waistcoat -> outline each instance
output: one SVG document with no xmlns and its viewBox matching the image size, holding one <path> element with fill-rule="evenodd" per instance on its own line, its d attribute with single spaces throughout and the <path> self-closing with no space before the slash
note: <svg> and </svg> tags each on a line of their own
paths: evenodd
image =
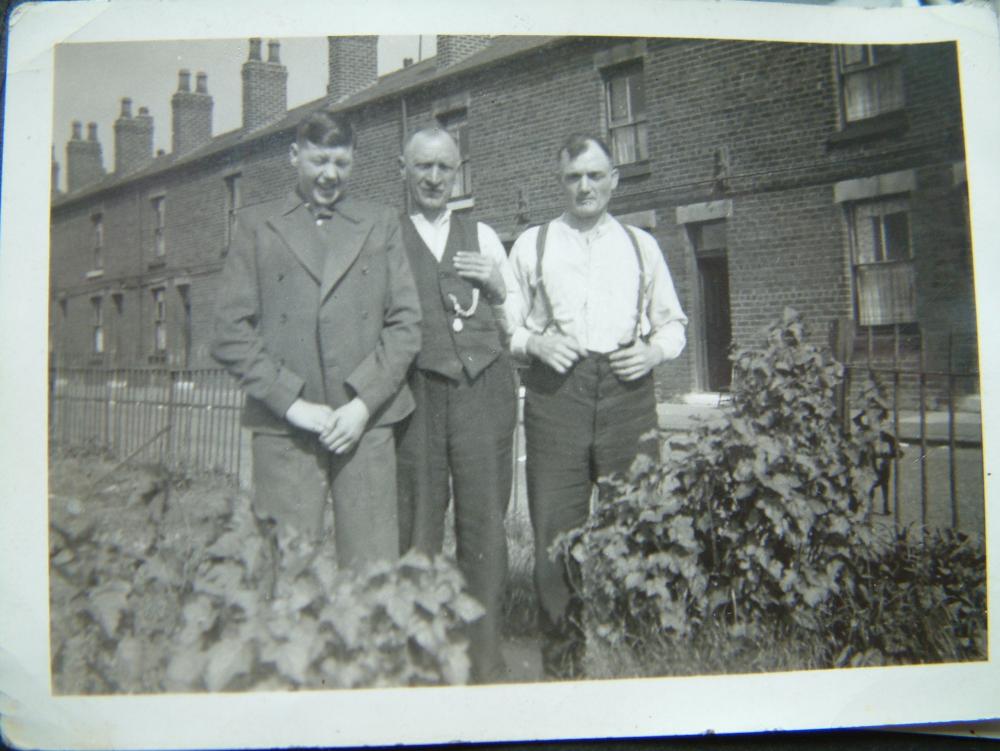
<svg viewBox="0 0 1000 751">
<path fill-rule="evenodd" d="M 459 381 L 464 373 L 474 379 L 501 354 L 503 346 L 491 306 L 481 292 L 474 311 L 467 317 L 456 312 L 455 303 L 465 311 L 469 311 L 474 301 L 474 286 L 457 274 L 453 264 L 455 254 L 460 251 L 480 252 L 476 224 L 470 220 L 452 215 L 444 253 L 439 263 L 407 215 L 401 218 L 402 236 L 418 291 L 422 310 L 422 345 L 416 360 L 417 367 Z"/>
</svg>

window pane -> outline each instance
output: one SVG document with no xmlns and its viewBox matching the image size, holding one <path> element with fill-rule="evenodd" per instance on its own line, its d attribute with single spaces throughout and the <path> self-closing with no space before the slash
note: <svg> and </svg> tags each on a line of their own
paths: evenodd
<svg viewBox="0 0 1000 751">
<path fill-rule="evenodd" d="M 867 45 L 842 45 L 841 48 L 843 66 L 849 66 L 867 63 Z"/>
<path fill-rule="evenodd" d="M 908 215 L 905 211 L 887 214 L 883 218 L 885 242 L 883 259 L 891 261 L 909 260 L 911 256 L 910 251 L 910 245 Z"/>
<path fill-rule="evenodd" d="M 621 164 L 630 163 L 636 161 L 636 153 L 635 132 L 634 128 L 628 126 L 625 126 L 614 129 L 612 133 L 612 145 L 615 164 Z"/>
<path fill-rule="evenodd" d="M 643 71 L 640 70 L 629 76 L 631 99 L 631 117 L 633 120 L 645 116 L 646 107 L 644 89 L 644 78 Z"/>
<path fill-rule="evenodd" d="M 858 316 L 860 325 L 865 326 L 916 322 L 916 306 L 915 273 L 912 262 L 896 263 L 857 267 Z"/>
<path fill-rule="evenodd" d="M 868 69 L 846 75 L 844 79 L 844 89 L 846 116 L 848 121 L 855 121 L 903 108 L 902 72 L 900 66 L 895 63 L 881 67 Z"/>
<path fill-rule="evenodd" d="M 619 76 L 609 80 L 608 84 L 610 112 L 609 116 L 612 123 L 624 122 L 628 122 L 629 118 L 628 103 L 628 80 L 626 76 Z"/>
</svg>

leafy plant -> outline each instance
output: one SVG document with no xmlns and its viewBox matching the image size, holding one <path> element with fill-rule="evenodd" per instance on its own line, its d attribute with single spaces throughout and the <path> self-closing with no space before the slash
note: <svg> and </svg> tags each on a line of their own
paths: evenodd
<svg viewBox="0 0 1000 751">
<path fill-rule="evenodd" d="M 168 498 L 147 494 L 108 515 L 107 524 L 78 508 L 54 514 L 51 542 L 54 608 L 52 640 L 57 691 L 69 693 L 344 687 L 464 683 L 468 677 L 466 626 L 483 614 L 480 605 L 466 593 L 460 572 L 446 559 L 411 554 L 398 563 L 377 565 L 360 575 L 337 570 L 331 551 L 259 526 L 244 496 L 180 491 Z"/>
<path fill-rule="evenodd" d="M 725 628 L 734 639 L 762 633 L 826 635 L 837 610 L 845 605 L 870 609 L 873 600 L 890 598 L 895 576 L 914 570 L 890 562 L 902 555 L 923 556 L 928 550 L 896 545 L 894 554 L 870 546 L 871 500 L 879 479 L 876 469 L 897 446 L 889 431 L 888 410 L 873 383 L 867 388 L 864 407 L 843 420 L 837 412 L 835 395 L 842 381 L 842 367 L 807 340 L 800 315 L 787 309 L 782 320 L 769 328 L 764 346 L 734 353 L 734 398 L 718 419 L 703 424 L 668 446 L 660 462 L 640 456 L 629 478 L 613 480 L 613 500 L 601 504 L 585 525 L 558 538 L 552 552 L 565 556 L 583 603 L 588 636 L 593 643 L 639 649 L 659 635 L 695 640 L 708 629 Z M 885 630 L 884 624 L 861 617 L 852 625 L 842 625 L 838 649 L 871 638 L 859 630 Z M 933 596 L 927 576 L 919 579 L 919 598 Z M 886 655 L 901 656 L 902 652 L 887 646 Z M 945 544 L 940 550 L 945 557 L 955 550 Z"/>
</svg>

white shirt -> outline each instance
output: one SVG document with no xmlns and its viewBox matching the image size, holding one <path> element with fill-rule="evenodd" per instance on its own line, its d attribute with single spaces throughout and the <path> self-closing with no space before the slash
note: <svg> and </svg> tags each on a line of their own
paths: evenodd
<svg viewBox="0 0 1000 751">
<path fill-rule="evenodd" d="M 476 222 L 477 236 L 481 253 L 498 265 L 506 288 L 506 296 L 503 303 L 493 306 L 495 319 L 500 324 L 506 335 L 511 335 L 519 322 L 522 308 L 520 289 L 502 244 L 495 231 L 481 222 Z M 447 209 L 433 222 L 428 221 L 422 213 L 411 214 L 410 218 L 420 236 L 439 263 L 443 258 L 450 230 L 451 209 Z"/>
<path fill-rule="evenodd" d="M 607 214 L 591 229 L 583 233 L 571 227 L 564 214 L 549 225 L 542 267 L 545 295 L 540 295 L 536 249 L 539 227 L 530 228 L 517 239 L 511 253 L 511 262 L 525 308 L 511 338 L 511 351 L 525 359 L 527 340 L 534 333 L 559 333 L 573 337 L 583 349 L 603 353 L 612 352 L 635 338 L 640 275 L 645 283 L 638 332 L 661 351 L 661 361 L 676 358 L 685 346 L 686 317 L 681 308 L 665 260 L 656 240 L 646 232 L 632 228 L 638 242 L 643 268 L 641 274 L 633 245 L 622 225 Z"/>
</svg>

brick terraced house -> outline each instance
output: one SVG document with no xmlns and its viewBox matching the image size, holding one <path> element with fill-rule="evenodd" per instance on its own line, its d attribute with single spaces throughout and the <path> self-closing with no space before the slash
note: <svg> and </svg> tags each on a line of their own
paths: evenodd
<svg viewBox="0 0 1000 751">
<path fill-rule="evenodd" d="M 152 154 L 152 117 L 125 99 L 114 127 L 115 165 L 105 175 L 96 125 L 75 124 L 65 152 L 69 191 L 52 195 L 50 348 L 55 363 L 116 366 L 211 367 L 208 349 L 217 280 L 240 209 L 282 195 L 295 185 L 287 151 L 296 124 L 307 111 L 332 103 L 355 121 L 359 149 L 351 190 L 403 210 L 405 195 L 396 159 L 407 132 L 437 122 L 456 136 L 465 159 L 452 206 L 492 225 L 507 244 L 528 227 L 560 212 L 555 151 L 569 131 L 599 131 L 611 143 L 622 178 L 611 207 L 614 214 L 653 233 L 664 250 L 690 323 L 686 353 L 658 372 L 658 394 L 663 401 L 729 387 L 728 346 L 749 343 L 789 305 L 805 313 L 816 341 L 825 341 L 833 320 L 852 319 L 857 347 L 966 368 L 976 366 L 975 324 L 960 94 L 955 44 L 838 45 L 661 38 L 438 36 L 438 55 L 378 78 L 375 37 L 329 37 L 329 94 L 320 100 L 286 111 L 286 78 L 278 43 L 252 39 L 242 73 L 243 125 L 214 137 L 207 77 L 181 70 L 172 103 L 172 152 Z"/>
</svg>

